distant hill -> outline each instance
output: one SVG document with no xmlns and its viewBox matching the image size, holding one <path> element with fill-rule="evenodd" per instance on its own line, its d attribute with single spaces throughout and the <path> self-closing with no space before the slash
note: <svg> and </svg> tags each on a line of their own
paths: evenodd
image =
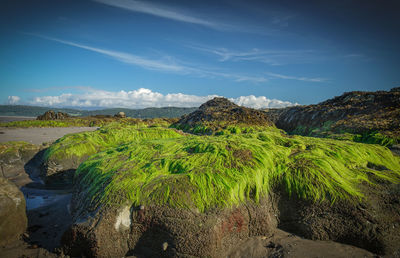
<svg viewBox="0 0 400 258">
<path fill-rule="evenodd" d="M 49 110 L 53 110 L 57 112 L 62 112 L 70 114 L 72 116 L 82 116 L 105 115 L 114 115 L 119 112 L 124 112 L 128 117 L 137 118 L 172 118 L 179 117 L 197 110 L 196 106 L 190 108 L 174 107 L 151 108 L 137 109 L 117 108 L 98 110 L 82 110 L 67 108 L 55 108 L 34 106 L 14 105 L 0 105 L 0 116 L 28 116 L 35 117 L 41 115 L 45 112 Z"/>
</svg>

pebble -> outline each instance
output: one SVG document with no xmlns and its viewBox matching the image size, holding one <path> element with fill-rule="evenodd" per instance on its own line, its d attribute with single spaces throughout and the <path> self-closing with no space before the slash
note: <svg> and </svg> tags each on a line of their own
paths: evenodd
<svg viewBox="0 0 400 258">
<path fill-rule="evenodd" d="M 166 242 L 165 241 L 162 245 L 163 252 L 164 251 L 166 251 L 168 247 L 168 243 Z"/>
</svg>

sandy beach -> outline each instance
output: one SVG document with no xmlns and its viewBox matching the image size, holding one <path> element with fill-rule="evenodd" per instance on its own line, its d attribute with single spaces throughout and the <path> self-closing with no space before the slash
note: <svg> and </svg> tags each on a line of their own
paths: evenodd
<svg viewBox="0 0 400 258">
<path fill-rule="evenodd" d="M 67 134 L 76 133 L 86 131 L 93 131 L 97 129 L 97 127 L 56 127 L 54 128 L 0 128 L 0 142 L 15 141 L 23 141 L 28 142 L 34 144 L 42 144 L 48 142 L 52 142 L 58 139 Z"/>
</svg>

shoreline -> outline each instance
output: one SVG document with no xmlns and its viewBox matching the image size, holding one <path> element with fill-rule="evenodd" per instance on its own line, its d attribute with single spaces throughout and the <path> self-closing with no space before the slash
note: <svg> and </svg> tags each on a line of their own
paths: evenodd
<svg viewBox="0 0 400 258">
<path fill-rule="evenodd" d="M 0 116 L 0 122 L 9 122 L 18 121 L 31 120 L 35 120 L 36 118 L 37 117 L 25 116 Z"/>
<path fill-rule="evenodd" d="M 98 129 L 98 127 L 47 127 L 39 128 L 41 127 L 23 128 L 12 128 L 0 127 L 0 143 L 11 141 L 22 141 L 30 143 L 39 145 L 45 143 L 52 142 L 62 137 L 67 134 L 83 132 L 88 131 L 94 131 Z"/>
</svg>

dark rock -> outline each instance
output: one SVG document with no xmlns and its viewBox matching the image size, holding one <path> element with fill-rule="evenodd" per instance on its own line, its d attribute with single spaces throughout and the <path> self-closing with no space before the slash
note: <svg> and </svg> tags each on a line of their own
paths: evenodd
<svg viewBox="0 0 400 258">
<path fill-rule="evenodd" d="M 70 115 L 66 113 L 60 112 L 56 112 L 52 110 L 50 110 L 44 113 L 44 114 L 37 117 L 37 120 L 62 120 L 70 117 Z"/>
<path fill-rule="evenodd" d="M 361 134 L 373 131 L 379 131 L 395 137 L 400 136 L 400 92 L 395 88 L 390 91 L 365 92 L 357 91 L 344 93 L 343 95 L 325 101 L 315 105 L 299 106 L 280 109 L 268 109 L 267 113 L 275 123 L 277 127 L 291 133 L 306 135 L 312 135 L 317 134 L 322 131 L 341 132 L 348 132 Z"/>
<path fill-rule="evenodd" d="M 10 243 L 14 241 L 19 239 L 22 234 L 23 234 L 27 227 L 26 205 L 24 197 L 21 191 L 11 182 L 3 177 L 0 177 L 0 242 L 0 246 L 5 246 Z"/>
<path fill-rule="evenodd" d="M 174 257 L 181 256 L 187 257 L 191 256 L 202 257 L 223 257 L 233 247 L 250 236 L 261 235 L 270 235 L 274 232 L 277 222 L 271 211 L 271 201 L 263 200 L 259 204 L 251 203 L 244 204 L 234 208 L 217 209 L 203 213 L 194 210 L 174 208 L 166 206 L 155 206 L 149 205 L 143 208 L 127 205 L 120 208 L 102 207 L 91 213 L 84 215 L 79 215 L 79 211 L 87 211 L 87 205 L 84 209 L 76 207 L 73 211 L 74 225 L 63 235 L 64 252 L 72 256 L 103 257 L 115 257 L 127 255 L 133 255 L 147 257 Z M 76 205 L 79 196 L 75 195 L 72 206 Z"/>
<path fill-rule="evenodd" d="M 317 240 L 330 240 L 359 247 L 378 254 L 397 257 L 400 253 L 400 228 L 391 226 L 392 225 L 399 226 L 400 216 L 400 207 L 398 204 L 400 200 L 400 185 L 383 181 L 383 183 L 372 185 L 364 183 L 361 187 L 366 196 L 364 200 L 360 203 L 350 200 L 341 200 L 334 203 L 307 201 L 301 199 L 296 196 L 290 196 L 282 190 L 278 199 L 279 219 L 279 228 L 308 239 Z"/>
</svg>

